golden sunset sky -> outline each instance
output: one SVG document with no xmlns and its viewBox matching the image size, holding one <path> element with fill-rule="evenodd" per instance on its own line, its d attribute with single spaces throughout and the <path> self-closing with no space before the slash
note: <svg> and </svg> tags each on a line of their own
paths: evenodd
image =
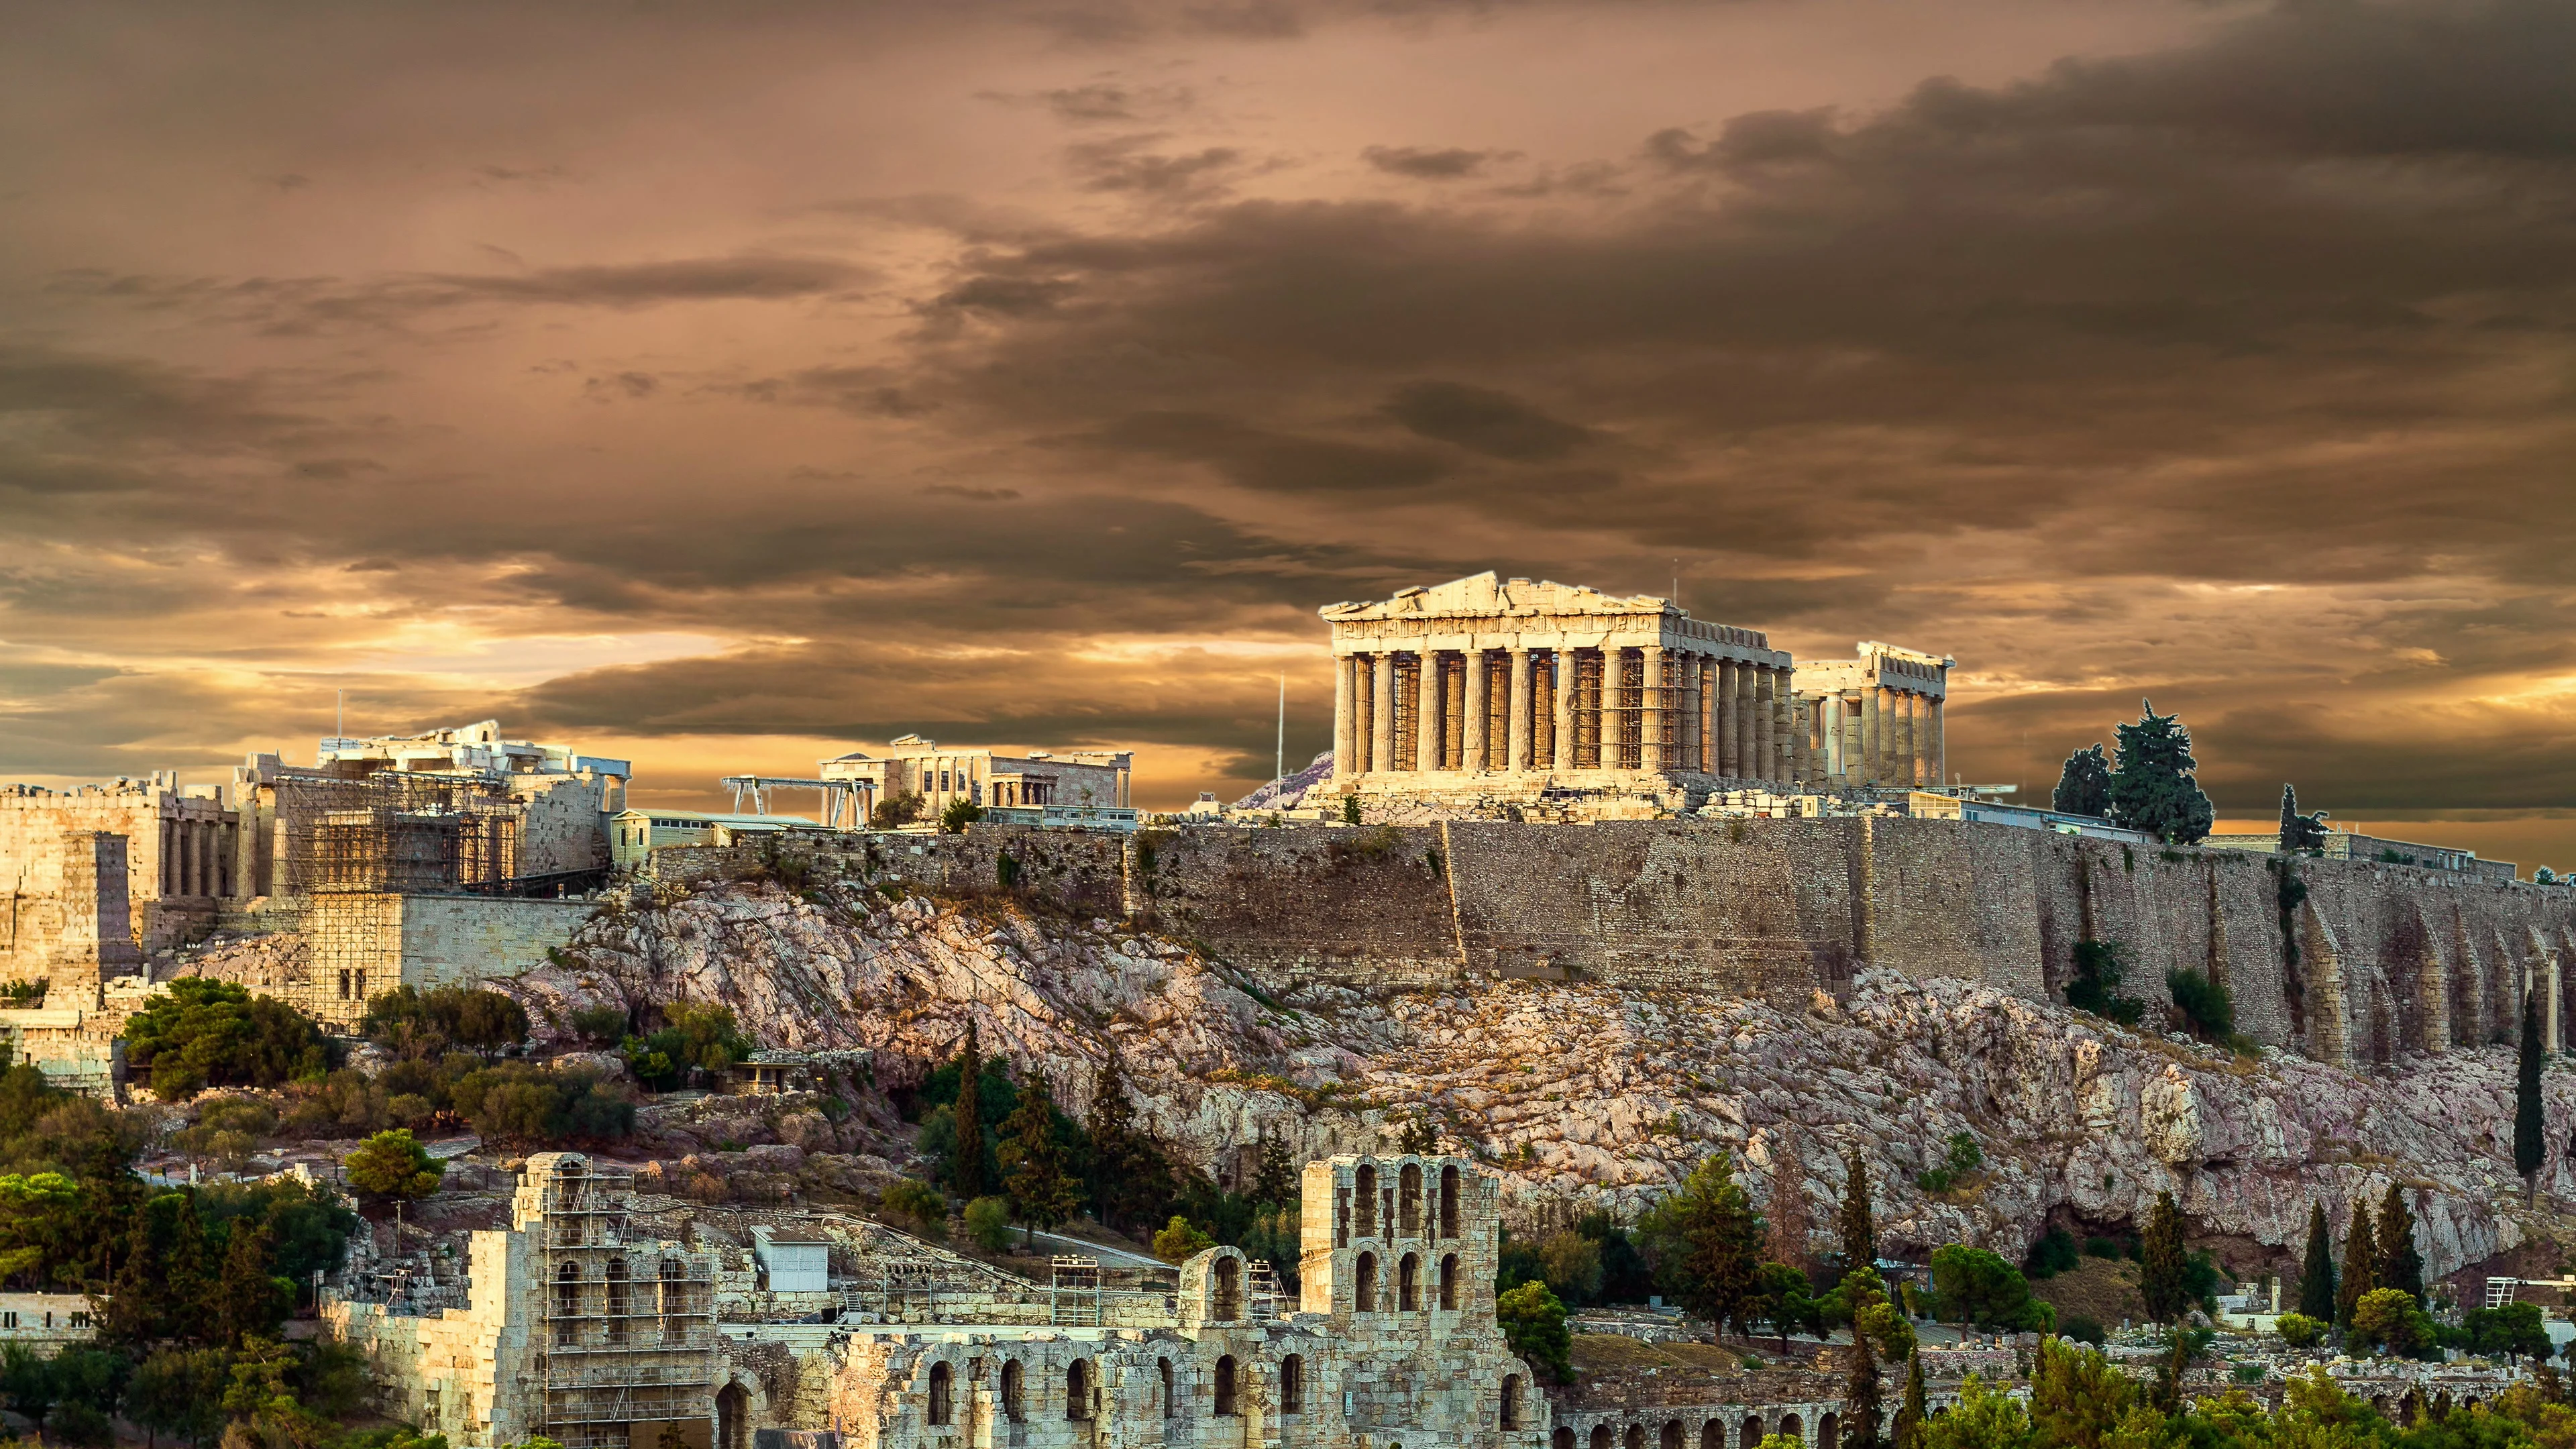
<svg viewBox="0 0 2576 1449">
<path fill-rule="evenodd" d="M 0 778 L 58 784 L 165 767 L 208 781 L 255 748 L 307 761 L 344 688 L 352 733 L 404 732 L 478 719 L 638 761 L 640 801 L 707 804 L 723 772 L 793 773 L 908 730 L 960 743 L 1135 748 L 1143 804 L 1239 794 L 1270 772 L 1275 676 L 1287 673 L 1291 767 L 1329 743 L 1330 682 L 1316 606 L 1484 570 L 1655 593 L 1819 659 L 1869 637 L 1954 654 L 1953 768 L 2044 795 L 2062 757 L 2152 700 L 2183 715 L 2222 816 L 2269 823 L 2284 779 L 2339 822 L 2575 867 L 2576 7 L 2554 4 L 1937 0 L 768 4 L 12 5 L 0 87 Z"/>
</svg>

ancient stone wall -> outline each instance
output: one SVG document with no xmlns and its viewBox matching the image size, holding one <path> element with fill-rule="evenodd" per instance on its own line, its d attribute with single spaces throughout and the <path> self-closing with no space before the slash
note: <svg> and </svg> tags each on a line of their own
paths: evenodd
<svg viewBox="0 0 2576 1449">
<path fill-rule="evenodd" d="M 2213 977 L 2231 990 L 2239 1033 L 2340 1063 L 2488 1041 L 2514 1029 L 2526 984 L 2541 991 L 2553 1046 L 2576 1013 L 2576 973 L 2558 965 L 2576 946 L 2576 892 L 2402 865 L 2131 845 L 1973 822 L 1864 818 L 1688 820 L 1553 824 L 1453 821 L 1439 825 L 1276 829 L 1208 827 L 1133 836 L 981 827 L 963 836 L 867 835 L 804 851 L 821 866 L 963 895 L 1006 890 L 1080 915 L 1127 916 L 1194 943 L 1276 995 L 1319 981 L 1366 989 L 1431 987 L 1467 974 L 1571 979 L 1800 1001 L 1817 988 L 1838 992 L 1861 965 L 1986 982 L 2030 999 L 2062 999 L 2082 940 L 2116 945 L 2126 967 L 2119 991 L 2161 1008 L 2172 970 Z M 657 856 L 664 880 L 739 875 L 758 866 L 760 846 Z"/>
</svg>

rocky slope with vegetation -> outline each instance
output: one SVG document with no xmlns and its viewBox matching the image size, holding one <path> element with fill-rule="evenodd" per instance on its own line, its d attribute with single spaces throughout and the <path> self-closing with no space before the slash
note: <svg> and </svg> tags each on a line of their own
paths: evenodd
<svg viewBox="0 0 2576 1449">
<path fill-rule="evenodd" d="M 770 1046 L 873 1048 L 879 1087 L 904 1088 L 953 1054 L 972 1020 L 987 1052 L 1049 1079 L 1066 1111 L 1081 1115 L 1103 1054 L 1118 1050 L 1139 1096 L 1138 1121 L 1186 1159 L 1210 1166 L 1269 1135 L 1304 1155 L 1378 1147 L 1420 1123 L 1503 1174 L 1512 1213 L 1524 1229 L 1599 1204 L 1633 1213 L 1716 1147 L 1735 1153 L 1758 1199 L 1779 1203 L 1782 1182 L 1797 1184 L 1820 1243 L 1847 1149 L 1871 1162 L 1888 1242 L 1902 1251 L 1968 1241 L 2017 1257 L 2052 1219 L 2082 1231 L 2133 1228 L 2160 1190 L 2174 1192 L 2199 1238 L 2239 1271 L 2291 1268 L 2314 1199 L 2340 1224 L 2355 1193 L 2376 1201 L 2393 1177 L 2420 1192 L 2423 1252 L 2434 1275 L 2520 1249 L 2550 1254 L 2547 1213 L 2525 1213 L 2511 1161 L 2513 1057 L 2501 1048 L 2419 1059 L 2363 1076 L 2277 1053 L 2255 1058 L 2148 1034 L 1969 983 L 1864 972 L 1849 995 L 1786 1012 L 1753 1001 L 1526 981 L 1462 984 L 1446 992 L 1365 994 L 1318 986 L 1279 999 L 1184 946 L 1100 920 L 1037 916 L 1006 902 L 885 898 L 853 881 L 796 889 L 739 881 L 602 912 L 556 963 L 506 983 L 544 1034 L 568 1038 L 581 1011 L 680 1002 L 729 1005 L 746 1031 Z M 2576 1075 L 2553 1069 L 2546 1086 L 2553 1145 L 2576 1119 Z M 2543 1189 L 2576 1188 L 2554 1146 Z"/>
</svg>

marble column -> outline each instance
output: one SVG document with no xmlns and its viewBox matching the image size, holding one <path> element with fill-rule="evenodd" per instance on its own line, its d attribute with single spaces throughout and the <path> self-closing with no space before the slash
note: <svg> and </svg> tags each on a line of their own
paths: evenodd
<svg viewBox="0 0 2576 1449">
<path fill-rule="evenodd" d="M 1504 768 L 1515 773 L 1531 769 L 1534 720 L 1532 716 L 1533 697 L 1531 652 L 1526 648 L 1514 648 L 1509 651 L 1509 683 L 1507 701 L 1506 751 Z"/>
<path fill-rule="evenodd" d="M 1371 740 L 1368 764 L 1371 773 L 1395 769 L 1395 660 L 1391 653 L 1382 652 L 1372 656 L 1371 715 Z"/>
<path fill-rule="evenodd" d="M 1419 655 L 1414 769 L 1427 773 L 1440 767 L 1441 747 L 1446 724 L 1442 661 L 1436 652 L 1424 650 Z"/>
<path fill-rule="evenodd" d="M 1576 680 L 1578 673 L 1573 649 L 1560 648 L 1552 651 L 1551 670 L 1554 687 L 1553 768 L 1559 772 L 1574 769 L 1575 751 Z"/>
<path fill-rule="evenodd" d="M 1695 685 L 1693 719 L 1690 726 L 1695 737 L 1694 768 L 1703 773 L 1716 773 L 1716 750 L 1714 728 L 1715 688 L 1718 676 L 1716 661 L 1705 654 L 1694 656 Z"/>
<path fill-rule="evenodd" d="M 1890 769 L 1892 783 L 1908 787 L 1915 783 L 1914 758 L 1915 745 L 1912 716 L 1913 695 L 1908 691 L 1894 691 L 1889 701 Z"/>
<path fill-rule="evenodd" d="M 1949 780 L 1946 763 L 1946 743 L 1944 735 L 1945 699 L 1936 695 L 1928 700 L 1929 741 L 1927 754 L 1936 784 L 1947 784 Z"/>
<path fill-rule="evenodd" d="M 1666 651 L 1658 645 L 1649 645 L 1641 651 L 1641 678 L 1638 769 L 1657 772 L 1665 767 L 1663 735 L 1667 713 L 1663 696 L 1666 682 Z"/>
<path fill-rule="evenodd" d="M 1336 660 L 1336 676 L 1334 726 L 1334 778 L 1337 783 L 1347 780 L 1356 773 L 1355 698 L 1358 661 L 1356 656 L 1342 656 Z"/>
<path fill-rule="evenodd" d="M 1736 753 L 1736 670 L 1742 667 L 1733 660 L 1718 660 L 1718 693 L 1710 708 L 1710 714 L 1716 714 L 1716 731 L 1712 734 L 1716 743 L 1716 757 L 1710 763 L 1709 773 L 1716 773 L 1720 776 L 1733 776 L 1742 760 Z"/>
<path fill-rule="evenodd" d="M 1774 756 L 1776 736 L 1774 712 L 1777 671 L 1768 665 L 1755 667 L 1755 705 L 1753 758 L 1756 762 L 1757 778 L 1770 781 L 1778 778 Z"/>
<path fill-rule="evenodd" d="M 1879 749 L 1881 691 L 1873 684 L 1866 684 L 1860 690 L 1860 758 L 1857 778 L 1860 783 L 1873 783 L 1877 777 Z"/>
<path fill-rule="evenodd" d="M 1462 757 L 1457 767 L 1470 772 L 1482 772 L 1489 768 L 1490 682 L 1490 661 L 1486 650 L 1470 650 L 1465 653 L 1462 735 Z"/>
</svg>

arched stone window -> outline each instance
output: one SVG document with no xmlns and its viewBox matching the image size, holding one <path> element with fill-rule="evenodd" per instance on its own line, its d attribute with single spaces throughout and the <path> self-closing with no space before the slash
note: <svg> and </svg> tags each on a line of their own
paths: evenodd
<svg viewBox="0 0 2576 1449">
<path fill-rule="evenodd" d="M 624 1345 L 628 1340 L 630 1304 L 628 1265 L 622 1258 L 610 1260 L 606 1270 L 607 1302 L 607 1339 L 610 1344 Z"/>
<path fill-rule="evenodd" d="M 1439 1206 L 1442 1238 L 1455 1238 L 1461 1235 L 1458 1200 L 1461 1184 L 1459 1169 L 1452 1164 L 1443 1166 L 1440 1177 Z"/>
<path fill-rule="evenodd" d="M 1242 1266 L 1240 1260 L 1231 1256 L 1220 1256 L 1213 1264 L 1213 1295 L 1212 1316 L 1216 1321 L 1228 1322 L 1243 1318 Z"/>
<path fill-rule="evenodd" d="M 1170 1358 L 1162 1358 L 1157 1360 L 1160 1388 L 1160 1408 L 1162 1416 L 1168 1419 L 1177 1415 L 1177 1407 L 1174 1390 L 1174 1369 Z"/>
<path fill-rule="evenodd" d="M 1500 1393 L 1499 1416 L 1500 1427 L 1505 1430 L 1515 1430 L 1521 1427 L 1522 1413 L 1520 1399 L 1522 1388 L 1520 1376 L 1515 1373 L 1503 1377 Z"/>
<path fill-rule="evenodd" d="M 713 1440 L 716 1449 L 749 1449 L 750 1437 L 749 1419 L 750 1415 L 749 1394 L 740 1382 L 729 1382 L 716 1394 L 716 1430 Z"/>
<path fill-rule="evenodd" d="M 1641 1425 L 1631 1422 L 1626 1428 L 1622 1437 L 1623 1449 L 1644 1449 L 1644 1432 Z"/>
<path fill-rule="evenodd" d="M 1420 1267 L 1418 1255 L 1408 1252 L 1400 1258 L 1398 1276 L 1398 1297 L 1400 1311 L 1417 1311 L 1420 1307 Z"/>
<path fill-rule="evenodd" d="M 1006 1361 L 1002 1369 L 1000 1383 L 1002 1408 L 1007 1420 L 1016 1423 L 1025 1421 L 1024 1369 L 1016 1359 Z"/>
<path fill-rule="evenodd" d="M 1398 1232 L 1405 1237 L 1415 1237 L 1421 1234 L 1421 1205 L 1423 1183 L 1421 1167 L 1415 1163 L 1405 1163 L 1400 1170 L 1398 1200 Z"/>
<path fill-rule="evenodd" d="M 1726 1449 L 1726 1428 L 1721 1420 L 1711 1419 L 1704 1423 L 1700 1438 L 1700 1449 Z"/>
<path fill-rule="evenodd" d="M 1801 1417 L 1793 1412 L 1781 1418 L 1777 1432 L 1784 1437 L 1803 1442 L 1804 1435 Z"/>
<path fill-rule="evenodd" d="M 1576 1437 L 1571 1427 L 1560 1425 L 1553 1430 L 1551 1437 L 1551 1449 L 1576 1449 Z"/>
<path fill-rule="evenodd" d="M 950 1426 L 953 1422 L 953 1371 L 948 1363 L 940 1362 L 932 1366 L 929 1382 L 928 1425 L 935 1427 Z"/>
<path fill-rule="evenodd" d="M 1378 1196 L 1378 1183 L 1376 1170 L 1372 1165 L 1363 1164 L 1356 1169 L 1354 1176 L 1354 1202 L 1357 1218 L 1355 1231 L 1358 1237 L 1366 1238 L 1377 1236 Z"/>
<path fill-rule="evenodd" d="M 1659 1441 L 1659 1449 L 1685 1449 L 1685 1430 L 1680 1420 L 1667 1421 L 1660 1432 Z"/>
<path fill-rule="evenodd" d="M 1278 1378 L 1278 1407 L 1281 1414 L 1294 1414 L 1303 1412 L 1304 1367 L 1301 1355 L 1291 1354 L 1281 1361 Z"/>
<path fill-rule="evenodd" d="M 1377 1312 L 1378 1284 L 1378 1263 L 1374 1253 L 1364 1251 L 1357 1255 L 1355 1277 L 1355 1311 L 1364 1312 Z"/>
<path fill-rule="evenodd" d="M 1216 1366 L 1214 1382 L 1214 1414 L 1219 1417 L 1231 1417 L 1237 1415 L 1237 1363 L 1232 1355 L 1220 1356 Z"/>
<path fill-rule="evenodd" d="M 1827 1411 L 1820 1420 L 1818 1442 L 1820 1449 L 1840 1449 L 1840 1422 L 1838 1413 Z"/>
<path fill-rule="evenodd" d="M 662 1338 L 665 1343 L 680 1342 L 685 1335 L 685 1323 L 681 1315 L 687 1311 L 682 1265 L 676 1258 L 664 1258 L 659 1266 L 660 1294 L 658 1310 L 662 1317 Z"/>
<path fill-rule="evenodd" d="M 1455 1311 L 1458 1307 L 1458 1260 L 1455 1254 L 1443 1255 L 1439 1268 L 1438 1299 L 1440 1308 L 1447 1311 Z"/>
<path fill-rule="evenodd" d="M 1077 1359 L 1070 1364 L 1067 1371 L 1067 1419 L 1080 1421 L 1092 1418 L 1093 1402 L 1093 1372 L 1089 1360 Z"/>
<path fill-rule="evenodd" d="M 554 1339 L 559 1345 L 578 1342 L 581 1297 L 579 1279 L 580 1271 L 577 1263 L 565 1262 L 558 1271 L 555 1294 L 555 1324 Z"/>
<path fill-rule="evenodd" d="M 1613 1432 L 1607 1424 L 1596 1425 L 1592 1431 L 1589 1440 L 1589 1449 L 1613 1449 L 1614 1439 Z"/>
<path fill-rule="evenodd" d="M 1741 1425 L 1739 1444 L 1741 1449 L 1756 1449 L 1763 1437 L 1762 1426 L 1759 1416 L 1748 1416 Z"/>
</svg>

